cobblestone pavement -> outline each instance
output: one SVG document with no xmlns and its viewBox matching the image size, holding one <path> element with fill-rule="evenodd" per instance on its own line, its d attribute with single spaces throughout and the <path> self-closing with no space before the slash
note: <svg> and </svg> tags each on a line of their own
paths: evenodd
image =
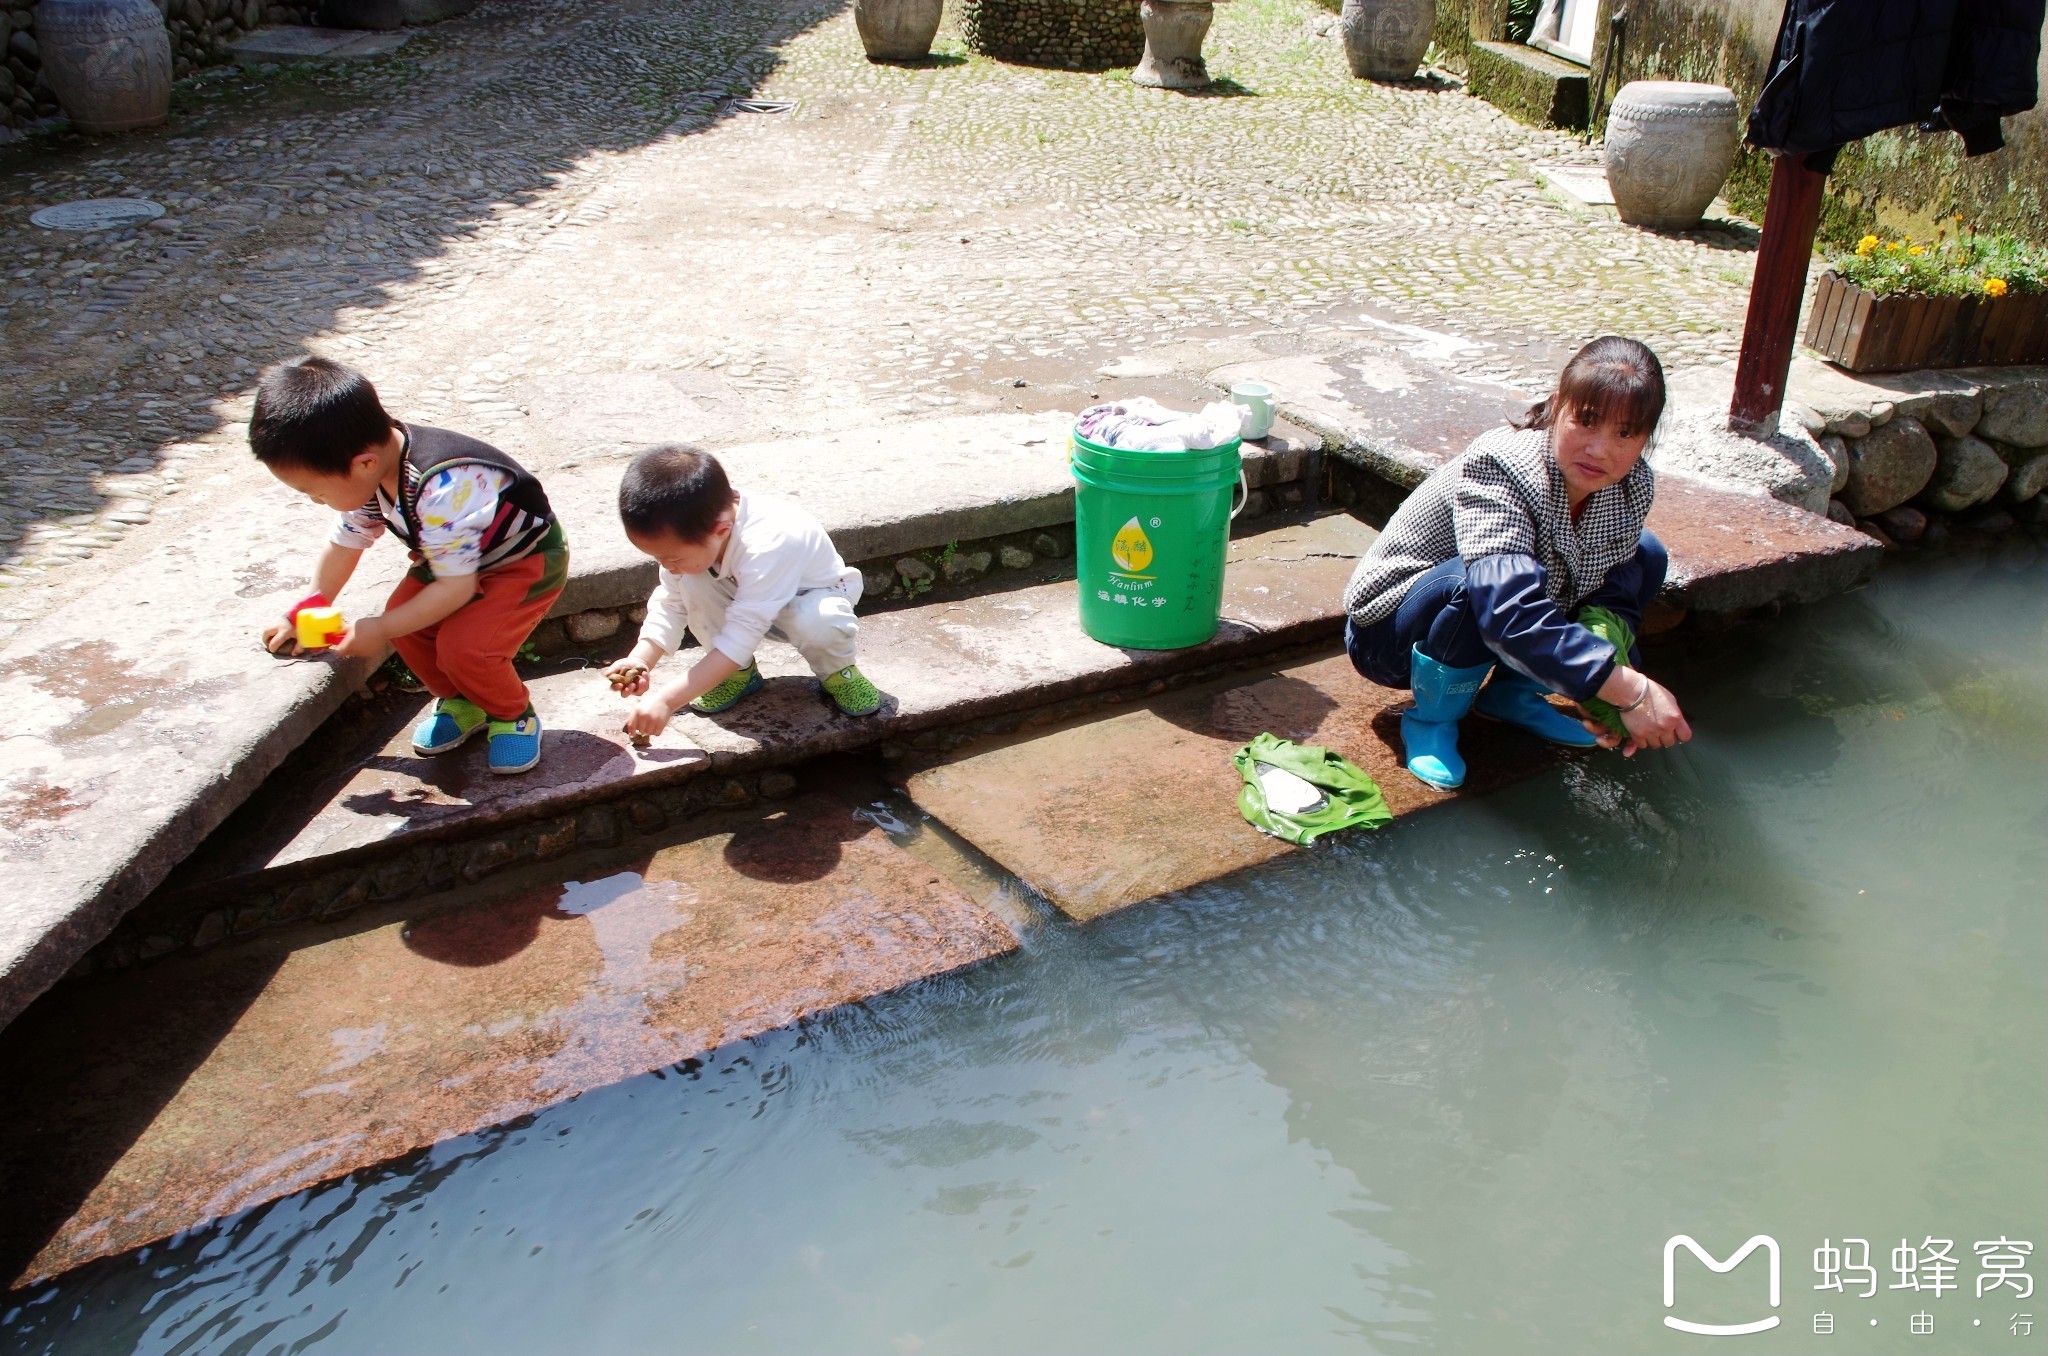
<svg viewBox="0 0 2048 1356">
<path fill-rule="evenodd" d="M 1644 233 L 1553 200 L 1529 177 L 1532 164 L 1597 160 L 1573 138 L 1520 127 L 1442 79 L 1390 87 L 1350 80 L 1327 14 L 1299 0 L 1239 0 L 1220 8 L 1208 49 L 1220 90 L 1202 98 L 1133 87 L 1124 76 L 1049 72 L 966 57 L 950 28 L 921 67 L 869 66 L 840 0 L 491 0 L 470 17 L 418 33 L 394 58 L 216 72 L 180 87 L 172 124 L 156 133 L 0 150 L 0 638 L 101 573 L 78 562 L 126 559 L 176 534 L 175 493 L 196 477 L 249 477 L 251 513 L 272 493 L 241 450 L 248 388 L 260 366 L 311 347 L 365 366 L 396 410 L 490 436 L 545 471 L 668 437 L 720 443 L 985 408 L 1073 406 L 1093 392 L 1103 363 L 1219 336 L 1287 353 L 1402 323 L 1460 337 L 1417 339 L 1444 368 L 1536 385 L 1586 336 L 1613 330 L 1650 338 L 1673 366 L 1733 356 L 1755 233 L 1739 222 L 1678 236 Z M 55 201 L 116 194 L 152 196 L 172 214 L 142 229 L 74 235 L 31 227 L 28 213 Z"/>
</svg>

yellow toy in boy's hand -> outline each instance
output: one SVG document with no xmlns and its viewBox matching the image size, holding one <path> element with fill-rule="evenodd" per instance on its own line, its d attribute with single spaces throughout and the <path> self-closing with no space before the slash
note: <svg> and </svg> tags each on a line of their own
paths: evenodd
<svg viewBox="0 0 2048 1356">
<path fill-rule="evenodd" d="M 346 634 L 347 624 L 339 608 L 332 606 L 307 606 L 299 609 L 295 615 L 296 643 L 303 649 L 324 649 L 337 642 Z"/>
</svg>

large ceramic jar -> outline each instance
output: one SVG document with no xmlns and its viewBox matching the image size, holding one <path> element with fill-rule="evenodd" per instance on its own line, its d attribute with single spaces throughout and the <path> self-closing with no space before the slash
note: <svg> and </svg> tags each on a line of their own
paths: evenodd
<svg viewBox="0 0 2048 1356">
<path fill-rule="evenodd" d="M 1435 0 L 1343 0 L 1340 25 L 1348 64 L 1355 78 L 1379 80 L 1406 80 L 1415 76 L 1430 45 L 1435 19 Z"/>
<path fill-rule="evenodd" d="M 1612 104 L 1606 129 L 1604 157 L 1606 176 L 1622 221 L 1656 229 L 1683 230 L 1697 225 L 1731 170 L 1741 139 L 1738 105 L 1732 91 L 1720 86 L 1693 82 L 1641 81 L 1625 85 Z"/>
<path fill-rule="evenodd" d="M 45 75 L 74 126 L 88 132 L 116 132 L 155 125 L 167 118 L 172 77 L 172 50 L 164 19 L 152 0 L 41 0 L 34 10 L 34 31 Z"/>
<path fill-rule="evenodd" d="M 941 21 L 942 0 L 854 0 L 855 23 L 868 60 L 872 62 L 915 62 L 927 57 Z"/>
<path fill-rule="evenodd" d="M 1146 38 L 1145 51 L 1131 78 L 1138 85 L 1163 88 L 1202 88 L 1210 83 L 1201 49 L 1213 21 L 1213 5 L 1206 0 L 1143 0 L 1140 12 Z"/>
</svg>

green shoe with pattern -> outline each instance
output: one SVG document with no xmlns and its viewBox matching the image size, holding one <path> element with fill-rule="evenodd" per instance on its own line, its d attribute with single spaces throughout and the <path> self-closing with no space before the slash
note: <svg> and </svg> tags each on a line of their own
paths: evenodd
<svg viewBox="0 0 2048 1356">
<path fill-rule="evenodd" d="M 841 712 L 850 716 L 862 716 L 875 713 L 881 705 L 882 694 L 853 664 L 821 679 L 821 684 Z"/>
<path fill-rule="evenodd" d="M 760 690 L 765 685 L 756 664 L 751 664 L 746 668 L 737 672 L 690 703 L 692 709 L 702 714 L 715 714 L 727 710 L 744 698 Z"/>
</svg>

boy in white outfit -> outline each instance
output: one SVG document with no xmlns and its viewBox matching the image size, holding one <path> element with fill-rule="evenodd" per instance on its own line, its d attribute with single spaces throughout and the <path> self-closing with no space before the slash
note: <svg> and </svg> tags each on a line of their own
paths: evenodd
<svg viewBox="0 0 2048 1356">
<path fill-rule="evenodd" d="M 789 500 L 735 492 L 718 460 L 706 453 L 677 445 L 650 449 L 633 458 L 621 482 L 619 507 L 627 538 L 661 567 L 639 640 L 631 652 L 606 670 L 606 678 L 627 698 L 638 698 L 624 728 L 636 736 L 658 735 L 684 703 L 705 714 L 724 711 L 763 686 L 754 652 L 767 635 L 788 641 L 803 655 L 840 711 L 853 716 L 873 714 L 882 696 L 854 665 L 858 628 L 853 609 L 863 590 L 860 572 L 846 566 L 820 522 Z M 684 675 L 658 686 L 650 678 L 661 659 L 680 650 L 685 628 L 706 648 L 706 655 Z"/>
</svg>

